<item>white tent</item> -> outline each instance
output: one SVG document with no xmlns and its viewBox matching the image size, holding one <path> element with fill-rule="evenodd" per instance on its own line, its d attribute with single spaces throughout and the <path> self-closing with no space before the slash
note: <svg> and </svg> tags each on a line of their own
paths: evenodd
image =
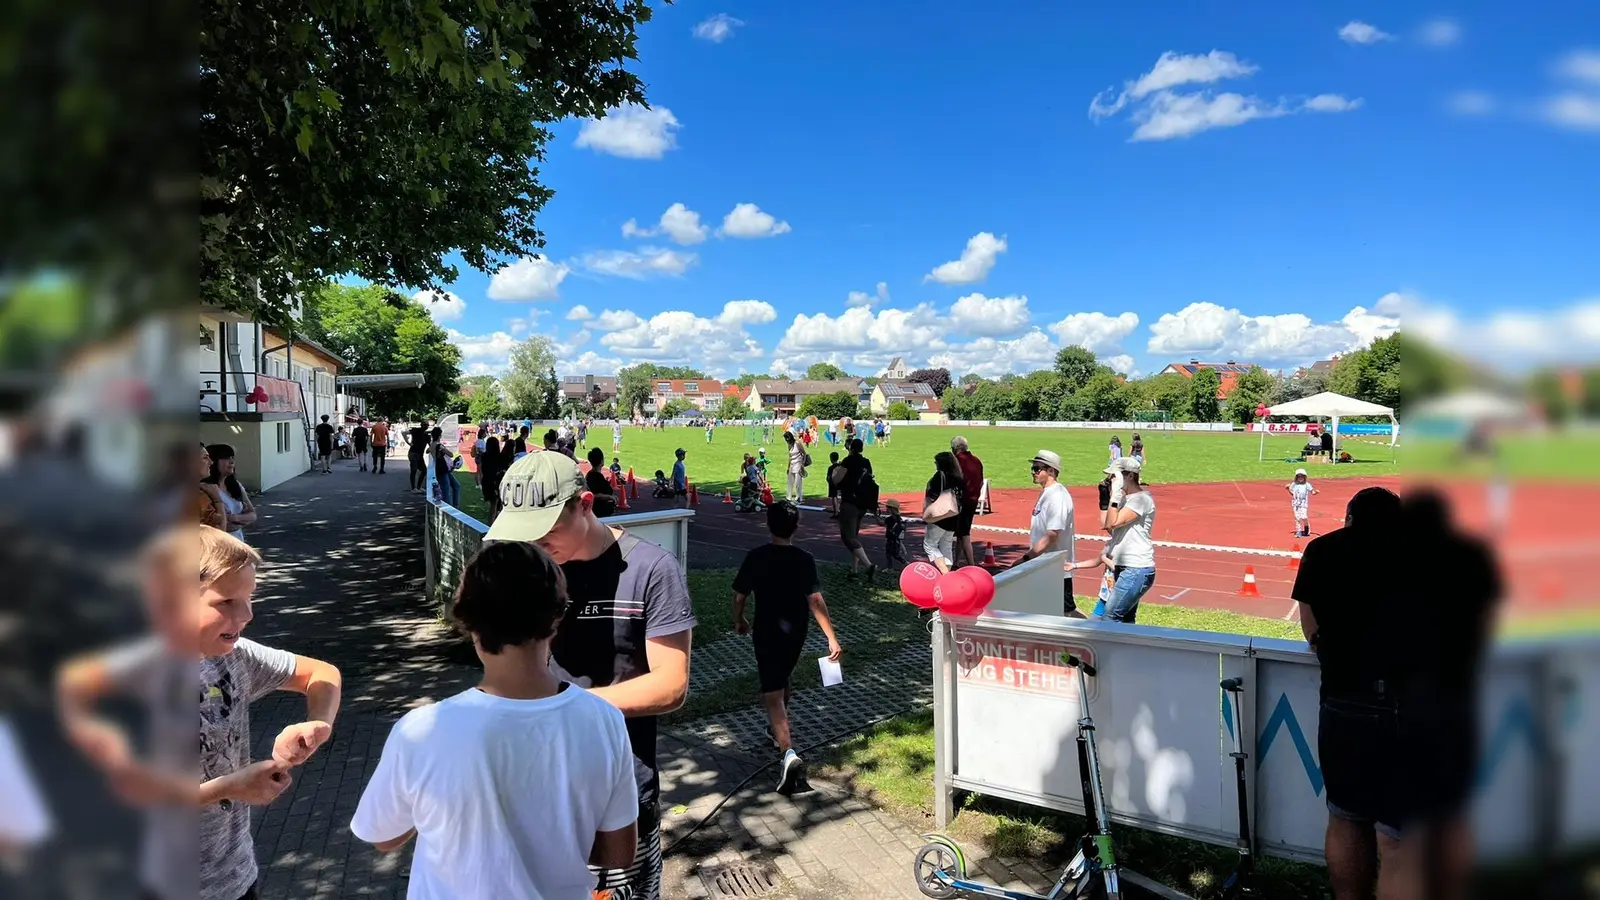
<svg viewBox="0 0 1600 900">
<path fill-rule="evenodd" d="M 1269 407 L 1263 420 L 1276 416 L 1292 416 L 1330 419 L 1334 443 L 1334 459 L 1338 458 L 1338 424 L 1341 417 L 1356 416 L 1387 416 L 1391 422 L 1391 448 L 1397 440 L 1399 427 L 1392 408 L 1331 392 L 1323 392 L 1311 396 Z M 1264 459 L 1264 444 L 1267 431 L 1263 430 L 1257 460 Z"/>
<path fill-rule="evenodd" d="M 1408 421 L 1427 419 L 1440 419 L 1463 420 L 1474 423 L 1486 421 L 1503 422 L 1520 422 L 1529 418 L 1530 412 L 1527 405 L 1515 399 L 1484 391 L 1463 391 L 1434 399 L 1417 405 L 1414 410 L 1408 410 Z"/>
</svg>

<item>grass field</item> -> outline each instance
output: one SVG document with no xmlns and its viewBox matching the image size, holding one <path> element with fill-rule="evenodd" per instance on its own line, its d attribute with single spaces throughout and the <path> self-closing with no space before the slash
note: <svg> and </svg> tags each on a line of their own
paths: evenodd
<svg viewBox="0 0 1600 900">
<path fill-rule="evenodd" d="M 1108 458 L 1107 444 L 1113 432 L 1091 429 L 1044 429 L 984 427 L 966 429 L 938 426 L 898 427 L 889 445 L 872 445 L 866 449 L 881 488 L 889 493 L 922 490 L 933 471 L 933 454 L 948 449 L 952 436 L 965 434 L 994 488 L 1030 488 L 1029 460 L 1041 449 L 1051 449 L 1064 457 L 1063 481 L 1068 484 L 1097 483 Z M 1147 482 L 1169 483 L 1289 479 L 1297 463 L 1283 461 L 1296 456 L 1306 440 L 1303 436 L 1274 435 L 1266 438 L 1266 462 L 1257 462 L 1260 435 L 1169 432 L 1145 432 Z M 688 478 L 705 491 L 736 489 L 742 455 L 760 449 L 743 443 L 745 430 L 741 425 L 717 429 L 713 444 L 706 444 L 703 429 L 672 427 L 659 431 L 626 426 L 619 458 L 624 469 L 632 466 L 638 479 L 649 480 L 657 469 L 670 472 L 675 448 L 685 448 Z M 1399 468 L 1386 445 L 1352 442 L 1347 446 L 1358 462 L 1318 470 L 1318 477 L 1373 477 L 1396 474 Z M 844 452 L 825 443 L 812 446 L 813 465 L 807 480 L 808 495 L 825 493 L 823 479 L 830 452 Z M 767 448 L 775 484 L 781 484 L 786 451 L 781 436 Z M 591 433 L 591 446 L 601 446 L 610 460 L 610 429 L 596 428 Z M 1119 433 L 1126 448 L 1131 434 Z M 469 504 L 463 492 L 463 509 Z"/>
</svg>

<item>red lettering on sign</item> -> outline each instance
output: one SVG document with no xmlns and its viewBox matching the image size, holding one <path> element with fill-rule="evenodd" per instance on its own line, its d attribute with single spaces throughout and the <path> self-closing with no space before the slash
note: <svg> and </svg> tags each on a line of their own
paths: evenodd
<svg viewBox="0 0 1600 900">
<path fill-rule="evenodd" d="M 1045 643 L 987 635 L 957 633 L 957 677 L 960 682 L 972 685 L 1033 693 L 1073 700 L 1078 698 L 1077 673 L 1064 662 L 1068 654 L 1094 665 L 1094 650 L 1086 645 Z M 1091 700 L 1096 696 L 1096 679 L 1086 677 Z"/>
</svg>

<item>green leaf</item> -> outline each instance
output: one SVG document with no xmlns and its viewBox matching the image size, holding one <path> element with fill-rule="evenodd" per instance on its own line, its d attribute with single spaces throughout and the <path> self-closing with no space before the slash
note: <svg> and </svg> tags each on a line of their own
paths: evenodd
<svg viewBox="0 0 1600 900">
<path fill-rule="evenodd" d="M 302 120 L 296 139 L 296 144 L 301 154 L 305 156 L 309 157 L 309 152 L 314 140 L 314 133 L 310 122 L 306 120 Z"/>
<path fill-rule="evenodd" d="M 335 111 L 340 111 L 342 108 L 338 95 L 330 88 L 325 87 L 319 90 L 319 98 L 323 107 Z"/>
</svg>

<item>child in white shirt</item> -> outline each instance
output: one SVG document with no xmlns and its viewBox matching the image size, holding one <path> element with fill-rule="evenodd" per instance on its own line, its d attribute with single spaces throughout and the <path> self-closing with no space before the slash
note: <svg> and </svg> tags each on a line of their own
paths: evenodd
<svg viewBox="0 0 1600 900">
<path fill-rule="evenodd" d="M 1310 536 L 1309 523 L 1309 501 L 1311 496 L 1320 492 L 1308 481 L 1306 469 L 1296 469 L 1294 480 L 1286 485 L 1286 489 L 1291 495 L 1291 506 L 1296 523 L 1294 536 L 1302 538 Z"/>
</svg>

